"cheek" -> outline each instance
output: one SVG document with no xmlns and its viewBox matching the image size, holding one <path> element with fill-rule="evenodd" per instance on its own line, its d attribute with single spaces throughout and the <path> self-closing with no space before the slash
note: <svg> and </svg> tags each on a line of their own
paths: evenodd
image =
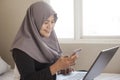
<svg viewBox="0 0 120 80">
<path fill-rule="evenodd" d="M 39 31 L 42 32 L 43 32 L 43 31 L 45 27 L 43 24 Z"/>
<path fill-rule="evenodd" d="M 43 31 L 41 30 L 39 32 L 41 36 L 43 33 Z"/>
<path fill-rule="evenodd" d="M 44 28 L 42 26 L 41 29 L 39 31 L 40 34 L 43 34 L 44 30 Z"/>
</svg>

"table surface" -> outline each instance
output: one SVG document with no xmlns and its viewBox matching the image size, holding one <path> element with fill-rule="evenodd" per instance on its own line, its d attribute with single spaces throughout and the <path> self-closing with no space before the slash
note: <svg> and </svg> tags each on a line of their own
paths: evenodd
<svg viewBox="0 0 120 80">
<path fill-rule="evenodd" d="M 120 74 L 112 73 L 102 73 L 98 76 L 93 80 L 120 80 Z M 69 76 L 71 75 L 66 76 L 62 75 L 57 75 L 57 80 L 61 80 L 68 77 Z M 74 73 L 76 72 L 72 73 L 72 75 L 76 74 Z"/>
</svg>

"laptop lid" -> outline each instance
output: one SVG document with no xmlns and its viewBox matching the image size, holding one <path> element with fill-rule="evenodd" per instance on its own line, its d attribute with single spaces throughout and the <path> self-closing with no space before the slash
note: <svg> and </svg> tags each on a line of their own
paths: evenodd
<svg viewBox="0 0 120 80">
<path fill-rule="evenodd" d="M 117 46 L 115 47 L 113 47 L 108 49 L 102 50 L 92 65 L 87 73 L 83 79 L 84 80 L 92 80 L 99 75 L 110 61 L 118 49 L 120 47 Z"/>
</svg>

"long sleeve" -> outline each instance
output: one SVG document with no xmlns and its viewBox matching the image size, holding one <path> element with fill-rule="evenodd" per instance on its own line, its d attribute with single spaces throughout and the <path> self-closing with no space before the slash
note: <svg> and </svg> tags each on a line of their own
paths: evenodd
<svg viewBox="0 0 120 80">
<path fill-rule="evenodd" d="M 50 64 L 48 67 L 48 65 L 46 66 L 47 63 L 43 64 L 45 63 L 43 63 L 35 62 L 35 60 L 26 54 L 22 51 L 17 49 L 14 49 L 13 52 L 13 57 L 16 64 L 18 68 L 21 78 L 21 80 L 55 80 L 55 74 L 53 77 L 51 74 L 49 66 L 50 68 Z M 35 64 L 37 63 L 37 65 Z"/>
</svg>

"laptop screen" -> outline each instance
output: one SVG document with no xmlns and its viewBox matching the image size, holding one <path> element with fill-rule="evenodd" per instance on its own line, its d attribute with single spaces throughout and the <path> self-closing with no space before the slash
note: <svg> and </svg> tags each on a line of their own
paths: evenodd
<svg viewBox="0 0 120 80">
<path fill-rule="evenodd" d="M 118 47 L 113 47 L 108 49 L 102 50 L 96 59 L 93 64 L 90 68 L 86 75 L 85 76 L 83 80 L 92 80 L 100 74 L 109 62 L 112 58 L 116 52 L 119 47 L 117 46 Z"/>
</svg>

